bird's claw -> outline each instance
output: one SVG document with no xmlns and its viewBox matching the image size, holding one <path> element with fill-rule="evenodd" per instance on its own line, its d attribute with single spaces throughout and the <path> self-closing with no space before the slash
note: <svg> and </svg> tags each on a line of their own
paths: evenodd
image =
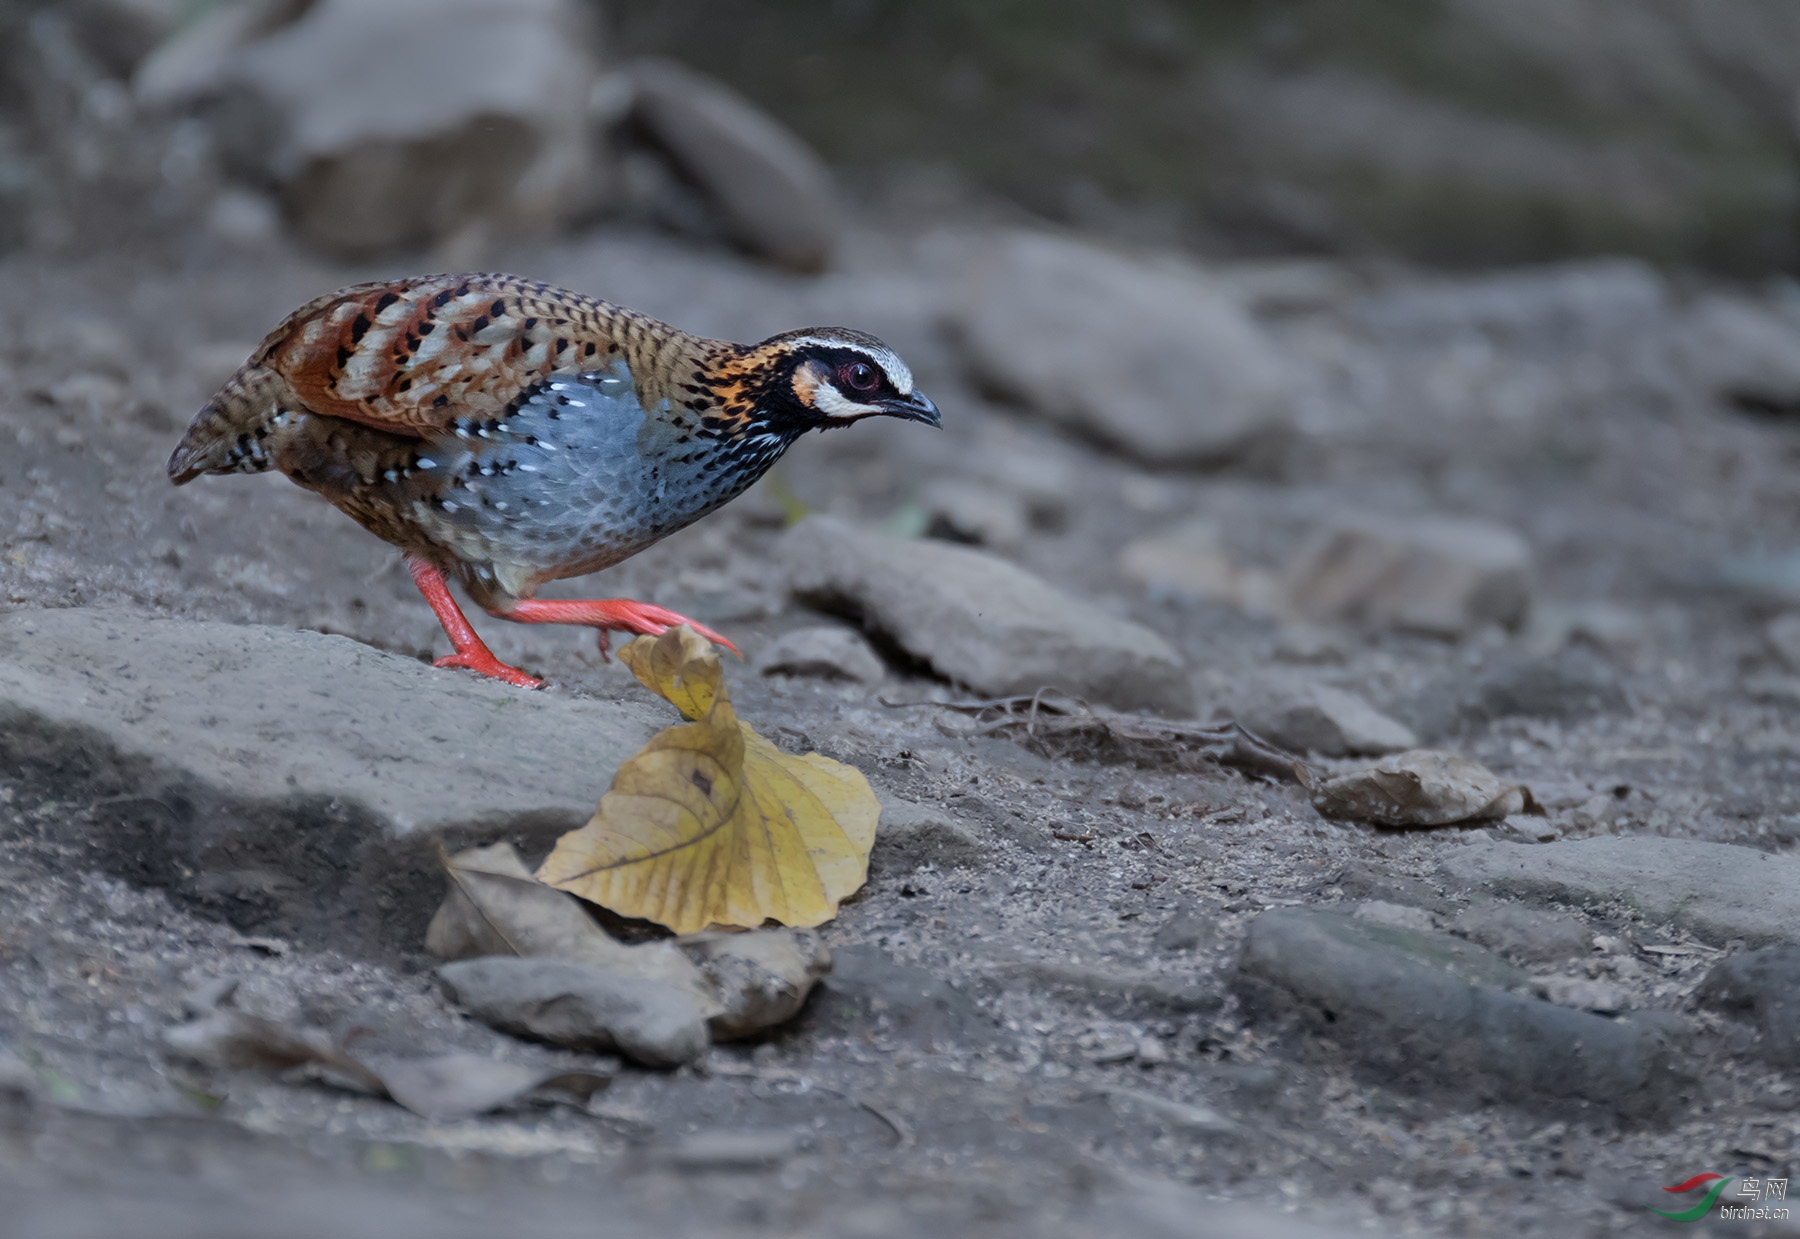
<svg viewBox="0 0 1800 1239">
<path fill-rule="evenodd" d="M 501 662 L 487 650 L 447 655 L 434 660 L 433 666 L 437 668 L 455 668 L 466 669 L 486 677 L 495 679 L 527 689 L 541 689 L 546 682 Z"/>
<path fill-rule="evenodd" d="M 598 648 L 603 660 L 608 657 L 610 648 L 608 633 L 614 631 L 640 636 L 659 636 L 673 627 L 686 624 L 703 638 L 739 654 L 734 644 L 712 629 L 660 606 L 623 599 L 593 600 L 546 600 L 524 599 L 516 602 L 510 609 L 492 611 L 495 615 L 515 622 L 569 624 L 591 627 L 599 631 Z"/>
<path fill-rule="evenodd" d="M 654 604 L 629 602 L 620 605 L 615 613 L 616 621 L 611 627 L 637 635 L 658 636 L 672 628 L 687 624 L 698 635 L 710 642 L 720 645 L 741 657 L 734 644 L 718 632 L 685 616 Z M 601 635 L 604 653 L 605 633 L 603 628 Z"/>
</svg>

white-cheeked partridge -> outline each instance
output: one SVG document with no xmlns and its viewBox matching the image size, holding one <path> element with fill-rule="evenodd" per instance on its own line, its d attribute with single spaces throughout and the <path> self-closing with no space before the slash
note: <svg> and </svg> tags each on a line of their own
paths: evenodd
<svg viewBox="0 0 1800 1239">
<path fill-rule="evenodd" d="M 532 596 L 545 582 L 591 573 L 618 563 L 739 496 L 805 432 L 882 415 L 939 424 L 939 415 L 894 352 L 872 336 L 846 328 L 808 328 L 748 346 L 694 336 L 643 314 L 552 286 L 503 274 L 431 276 L 351 287 L 314 300 L 288 316 L 197 415 L 167 465 L 177 486 L 205 473 L 280 471 L 405 552 L 413 578 L 445 628 L 455 652 L 437 661 L 532 688 L 541 682 L 499 661 L 475 633 L 449 592 L 446 576 L 456 576 L 474 601 L 496 616 L 518 622 L 579 624 L 609 630 L 653 635 L 688 620 L 661 607 L 624 600 L 552 601 Z"/>
</svg>

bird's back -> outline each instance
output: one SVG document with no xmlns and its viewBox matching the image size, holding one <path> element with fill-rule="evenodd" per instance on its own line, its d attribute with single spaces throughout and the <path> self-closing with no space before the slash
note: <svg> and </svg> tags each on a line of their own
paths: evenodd
<svg viewBox="0 0 1800 1239">
<path fill-rule="evenodd" d="M 736 346 L 690 336 L 660 321 L 581 294 L 511 275 L 436 275 L 356 286 L 316 299 L 287 316 L 196 418 L 169 461 L 169 474 L 177 485 L 203 473 L 265 470 L 275 463 L 280 434 L 298 413 L 336 418 L 402 437 L 430 438 L 461 420 L 501 418 L 530 387 L 552 375 L 604 370 L 622 360 L 644 405 L 652 408 L 673 397 L 693 366 L 733 353 Z"/>
</svg>

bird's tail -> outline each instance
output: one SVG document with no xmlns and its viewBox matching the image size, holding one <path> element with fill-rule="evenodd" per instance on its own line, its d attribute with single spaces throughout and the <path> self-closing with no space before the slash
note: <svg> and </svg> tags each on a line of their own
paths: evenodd
<svg viewBox="0 0 1800 1239">
<path fill-rule="evenodd" d="M 273 458 L 270 436 L 280 428 L 285 409 L 297 408 L 286 380 L 275 371 L 250 362 L 236 372 L 195 417 L 167 463 L 169 478 L 179 486 L 202 474 L 260 472 L 269 468 Z"/>
</svg>

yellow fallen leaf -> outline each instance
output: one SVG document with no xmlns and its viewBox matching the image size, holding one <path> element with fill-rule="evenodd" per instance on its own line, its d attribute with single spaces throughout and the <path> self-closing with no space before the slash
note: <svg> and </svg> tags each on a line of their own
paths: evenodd
<svg viewBox="0 0 1800 1239">
<path fill-rule="evenodd" d="M 863 885 L 881 807 L 859 771 L 816 754 L 787 755 L 738 720 L 725 690 L 719 658 L 711 645 L 684 625 L 656 637 L 638 637 L 618 655 L 642 682 L 675 705 L 689 722 L 667 728 L 621 767 L 591 822 L 563 837 L 538 871 L 538 879 L 623 915 L 655 921 L 681 934 L 717 926 L 755 927 L 770 919 L 791 926 L 814 926 L 834 917 L 839 902 Z"/>
</svg>

